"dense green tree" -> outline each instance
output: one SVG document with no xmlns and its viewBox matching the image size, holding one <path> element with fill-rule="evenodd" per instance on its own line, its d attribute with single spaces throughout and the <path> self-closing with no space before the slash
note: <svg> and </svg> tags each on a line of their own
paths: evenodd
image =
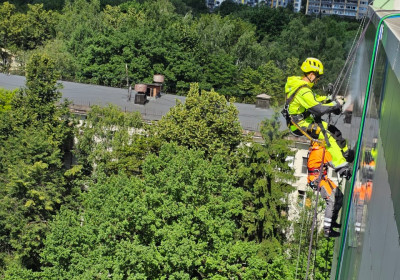
<svg viewBox="0 0 400 280">
<path fill-rule="evenodd" d="M 227 102 L 224 96 L 220 95 L 214 91 L 209 92 L 205 91 L 199 91 L 198 84 L 193 84 L 189 92 L 185 103 L 178 102 L 161 120 L 154 124 L 152 128 L 154 135 L 165 141 L 173 141 L 188 147 L 201 149 L 210 155 L 214 155 L 220 148 L 229 151 L 233 151 L 243 140 L 241 127 L 238 118 L 238 111 L 234 104 Z"/>
<path fill-rule="evenodd" d="M 266 38 L 269 40 L 275 40 L 285 28 L 292 18 L 296 17 L 296 14 L 292 11 L 286 8 L 272 8 L 265 5 L 261 5 L 257 7 L 252 7 L 235 3 L 230 0 L 225 1 L 218 7 L 217 12 L 222 15 L 227 16 L 229 15 L 241 18 L 253 24 L 256 28 L 257 32 L 257 36 L 260 41 Z"/>
<path fill-rule="evenodd" d="M 248 98 L 244 100 L 250 103 L 254 103 L 255 97 L 259 94 L 264 93 L 271 96 L 271 105 L 275 106 L 284 103 L 285 98 L 284 93 L 282 89 L 284 86 L 286 81 L 286 77 L 281 69 L 277 67 L 273 61 L 269 61 L 269 62 L 260 66 L 256 71 L 249 67 L 248 66 L 245 70 L 241 72 L 241 82 L 238 87 L 244 92 L 244 96 Z"/>
<path fill-rule="evenodd" d="M 67 169 L 67 157 L 70 152 L 73 132 L 69 111 L 66 102 L 56 107 L 55 103 L 59 98 L 54 73 L 50 71 L 52 69 L 50 61 L 43 57 L 33 57 L 31 63 L 27 69 L 27 88 L 22 90 L 13 98 L 10 109 L 0 113 L 0 129 L 1 133 L 0 150 L 1 163 L 0 168 L 1 187 L 0 192 L 0 219 L 1 223 L 0 240 L 0 273 L 13 267 L 27 268 L 36 270 L 40 268 L 39 256 L 49 223 L 61 204 L 69 200 L 73 189 L 73 185 L 64 173 Z"/>
<path fill-rule="evenodd" d="M 75 278 L 86 279 L 101 278 L 128 279 L 181 279 L 224 278 L 258 279 L 266 277 L 266 264 L 257 253 L 259 246 L 253 242 L 236 240 L 237 232 L 235 221 L 241 210 L 242 191 L 233 186 L 234 179 L 229 174 L 223 159 L 217 156 L 210 161 L 204 159 L 203 151 L 195 151 L 172 144 L 162 146 L 159 156 L 150 155 L 144 165 L 144 179 L 130 178 L 122 174 L 109 177 L 99 176 L 97 183 L 90 186 L 90 192 L 83 194 L 83 207 L 77 211 L 64 208 L 51 226 L 52 230 L 45 242 L 46 246 L 42 255 L 45 265 L 43 274 L 48 278 L 69 279 Z"/>
<path fill-rule="evenodd" d="M 26 13 L 17 12 L 16 7 L 8 2 L 4 2 L 0 7 L 0 15 L 2 19 L 0 26 L 0 44 L 4 47 L 13 51 L 20 50 L 30 50 L 44 44 L 46 40 L 53 38 L 55 35 L 55 24 L 57 21 L 57 15 L 51 11 L 46 11 L 43 9 L 43 5 L 29 5 Z"/>
<path fill-rule="evenodd" d="M 255 240 L 263 245 L 267 258 L 270 261 L 282 252 L 282 246 L 286 237 L 286 232 L 289 226 L 288 215 L 288 195 L 292 190 L 290 182 L 294 180 L 293 171 L 288 164 L 287 157 L 294 154 L 289 147 L 289 141 L 285 139 L 286 134 L 280 130 L 280 124 L 278 114 L 271 120 L 266 120 L 263 124 L 261 130 L 262 135 L 265 142 L 261 144 L 255 143 L 244 146 L 241 151 L 243 154 L 239 159 L 235 172 L 237 172 L 238 184 L 245 190 L 244 199 L 244 210 L 241 223 L 244 238 L 251 240 Z"/>
<path fill-rule="evenodd" d="M 358 23 L 333 17 L 315 18 L 293 13 L 287 9 L 271 9 L 267 7 L 252 7 L 225 2 L 217 13 L 209 14 L 204 9 L 204 2 L 186 0 L 118 1 L 98 0 L 52 1 L 47 0 L 15 1 L 1 4 L 0 41 L 4 70 L 8 70 L 7 56 L 16 54 L 22 70 L 27 71 L 27 87 L 16 92 L 0 91 L 0 278 L 11 279 L 196 279 L 291 279 L 305 272 L 296 270 L 298 223 L 292 236 L 287 234 L 289 228 L 287 198 L 293 177 L 286 158 L 292 154 L 277 118 L 265 122 L 262 128 L 263 144 L 253 143 L 243 137 L 235 106 L 224 98 L 234 96 L 245 102 L 253 102 L 256 95 L 262 93 L 272 96 L 272 105 L 279 106 L 284 101 L 283 86 L 288 75 L 298 75 L 300 63 L 306 56 L 315 56 L 323 61 L 327 74 L 324 83 L 334 80 L 342 65 Z M 153 74 L 165 74 L 164 91 L 188 95 L 185 103 L 179 103 L 160 121 L 149 128 L 143 124 L 138 114 L 121 113 L 117 107 L 93 107 L 86 120 L 76 131 L 66 102 L 60 103 L 58 78 L 122 87 L 126 82 L 126 65 L 130 82 L 152 82 Z M 321 247 L 316 253 L 315 279 L 323 278 L 326 273 L 324 257 L 328 251 Z M 76 147 L 77 165 L 72 166 L 70 149 L 75 135 L 78 141 Z M 299 258 L 303 264 L 306 257 L 303 250 Z M 60 11 L 53 13 L 51 5 Z"/>
<path fill-rule="evenodd" d="M 291 208 L 292 215 L 294 216 L 289 233 L 287 242 L 285 244 L 287 255 L 287 261 L 286 266 L 281 268 L 292 272 L 292 277 L 289 279 L 304 279 L 306 274 L 307 265 L 309 265 L 308 277 L 314 279 L 325 279 L 329 278 L 333 257 L 335 240 L 331 238 L 325 238 L 322 231 L 318 232 L 314 230 L 312 247 L 309 264 L 308 258 L 311 235 L 310 230 L 312 226 L 315 211 L 316 193 L 310 190 L 306 192 L 305 197 L 299 197 L 297 201 L 292 201 Z M 319 217 L 323 217 L 326 204 L 324 200 L 319 196 L 317 215 Z M 315 228 L 321 228 L 320 219 L 316 220 Z"/>
<path fill-rule="evenodd" d="M 9 3 L 10 2 L 4 2 L 0 7 L 0 16 L 2 20 L 0 22 L 0 42 L 2 46 L 7 47 L 9 48 L 13 43 L 14 38 L 13 37 L 17 35 L 19 25 L 15 23 L 16 19 L 13 15 L 14 15 L 16 11 L 15 6 Z"/>
<path fill-rule="evenodd" d="M 57 81 L 60 75 L 58 71 L 56 70 L 54 61 L 45 55 L 37 54 L 33 54 L 28 62 L 26 69 L 26 88 L 18 93 L 14 101 L 13 102 L 15 107 L 25 111 L 27 117 L 28 117 L 27 121 L 33 121 L 34 119 L 38 120 L 58 122 L 56 114 L 57 108 L 56 102 L 61 98 L 61 93 L 59 90 L 61 86 Z"/>
<path fill-rule="evenodd" d="M 44 10 L 42 4 L 35 5 L 28 5 L 28 10 L 26 14 L 19 14 L 18 16 L 21 21 L 22 28 L 19 40 L 17 41 L 17 45 L 24 49 L 33 49 L 41 45 L 46 41 L 55 37 L 55 25 L 58 19 L 58 14 L 51 11 Z"/>
<path fill-rule="evenodd" d="M 60 74 L 60 80 L 72 80 L 76 78 L 76 73 L 79 67 L 75 57 L 69 52 L 65 40 L 56 39 L 51 41 L 50 41 L 44 46 L 37 48 L 35 52 L 46 55 L 48 57 L 53 61 L 54 61 L 55 67 Z"/>
<path fill-rule="evenodd" d="M 0 113 L 2 112 L 9 111 L 11 108 L 11 104 L 12 100 L 15 95 L 17 91 L 18 90 L 12 90 L 14 91 L 8 90 L 6 90 L 2 88 L 0 88 Z"/>
<path fill-rule="evenodd" d="M 87 118 L 79 128 L 79 133 L 77 137 L 77 143 L 75 147 L 75 153 L 78 158 L 78 163 L 82 165 L 84 173 L 88 175 L 95 171 L 110 174 L 124 171 L 128 174 L 140 174 L 140 167 L 143 160 L 147 154 L 151 151 L 154 146 L 154 142 L 144 135 L 143 124 L 140 114 L 138 112 L 130 113 L 121 112 L 119 108 L 110 105 L 104 108 L 93 106 L 88 114 Z"/>
<path fill-rule="evenodd" d="M 234 63 L 234 57 L 230 55 L 214 55 L 210 54 L 206 59 L 205 65 L 203 67 L 203 80 L 200 84 L 203 89 L 209 90 L 213 89 L 228 97 L 229 96 L 236 96 L 235 92 L 236 90 L 233 83 L 232 78 L 236 76 L 237 68 Z"/>
<path fill-rule="evenodd" d="M 344 61 L 357 27 L 357 23 L 332 17 L 317 19 L 294 13 L 288 9 L 274 9 L 264 6 L 252 7 L 225 2 L 221 6 L 217 13 L 196 15 L 203 8 L 193 8 L 194 1 L 173 1 L 165 0 L 143 1 L 119 1 L 111 3 L 98 0 L 66 1 L 63 9 L 58 13 L 44 10 L 42 5 L 27 5 L 25 12 L 17 11 L 15 7 L 7 2 L 2 5 L 0 11 L 4 19 L 0 27 L 0 42 L 14 50 L 22 50 L 39 49 L 55 59 L 57 68 L 65 79 L 119 87 L 126 86 L 126 65 L 128 69 L 128 78 L 131 83 L 152 82 L 153 74 L 165 74 L 164 91 L 183 95 L 188 91 L 190 83 L 198 82 L 201 88 L 209 90 L 213 88 L 225 96 L 235 96 L 240 101 L 251 102 L 255 95 L 263 91 L 272 96 L 274 105 L 278 105 L 283 98 L 277 95 L 277 89 L 282 83 L 280 76 L 282 71 L 288 72 L 288 60 L 301 62 L 305 57 L 312 56 L 320 58 L 326 67 L 326 78 L 321 84 L 333 82 Z M 25 58 L 21 55 L 17 58 L 24 66 Z M 263 73 L 266 66 L 269 72 Z"/>
</svg>

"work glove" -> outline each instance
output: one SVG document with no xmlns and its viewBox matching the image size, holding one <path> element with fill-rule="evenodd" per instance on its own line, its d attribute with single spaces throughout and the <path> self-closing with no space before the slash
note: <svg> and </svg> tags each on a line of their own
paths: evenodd
<svg viewBox="0 0 400 280">
<path fill-rule="evenodd" d="M 336 104 L 333 108 L 332 113 L 336 115 L 340 115 L 342 111 L 342 105 L 338 102 L 336 102 Z"/>
<path fill-rule="evenodd" d="M 339 102 L 342 107 L 345 102 L 345 100 L 343 96 L 336 96 L 336 100 L 335 100 L 338 104 Z"/>
</svg>

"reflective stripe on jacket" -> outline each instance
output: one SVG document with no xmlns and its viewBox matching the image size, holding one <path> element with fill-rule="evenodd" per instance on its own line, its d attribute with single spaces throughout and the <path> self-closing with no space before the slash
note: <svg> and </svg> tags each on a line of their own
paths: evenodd
<svg viewBox="0 0 400 280">
<path fill-rule="evenodd" d="M 296 115 L 304 113 L 307 109 L 311 113 L 317 116 L 321 116 L 334 110 L 338 107 L 336 102 L 330 102 L 325 104 L 321 103 L 327 100 L 327 96 L 321 96 L 315 95 L 312 91 L 307 85 L 308 83 L 299 76 L 292 76 L 287 78 L 287 82 L 285 86 L 285 93 L 288 99 L 293 95 L 298 87 L 304 86 L 297 93 L 293 100 L 289 105 L 288 111 L 290 115 Z"/>
</svg>

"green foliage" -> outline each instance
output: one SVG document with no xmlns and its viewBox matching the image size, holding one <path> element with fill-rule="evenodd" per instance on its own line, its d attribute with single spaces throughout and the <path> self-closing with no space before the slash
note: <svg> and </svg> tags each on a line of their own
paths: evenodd
<svg viewBox="0 0 400 280">
<path fill-rule="evenodd" d="M 255 7 L 240 5 L 225 1 L 216 13 L 209 14 L 204 9 L 205 1 L 179 0 L 125 1 L 77 0 L 67 1 L 60 12 L 45 11 L 42 4 L 26 6 L 26 12 L 18 12 L 14 5 L 5 2 L 0 8 L 0 14 L 3 20 L 0 25 L 0 42 L 14 54 L 18 51 L 34 50 L 45 53 L 55 61 L 56 68 L 65 79 L 117 87 L 125 86 L 126 76 L 125 66 L 128 65 L 128 77 L 131 83 L 152 82 L 152 75 L 161 73 L 165 75 L 164 91 L 184 95 L 188 92 L 190 83 L 197 82 L 202 89 L 210 90 L 214 89 L 227 97 L 234 96 L 241 102 L 254 102 L 254 96 L 260 93 L 265 93 L 272 96 L 273 106 L 280 106 L 284 101 L 283 91 L 277 90 L 284 85 L 284 79 L 298 71 L 300 63 L 308 56 L 318 57 L 325 65 L 326 78 L 321 85 L 334 81 L 342 66 L 358 25 L 358 23 L 333 17 L 314 18 L 294 13 L 288 9 L 276 9 L 262 5 Z M 24 66 L 25 58 L 20 54 L 17 58 Z M 34 3 L 45 2 L 48 8 L 48 1 L 35 1 Z M 7 60 L 5 51 L 2 58 Z"/>
<path fill-rule="evenodd" d="M 108 174 L 124 171 L 130 174 L 140 174 L 140 166 L 144 158 L 151 150 L 154 144 L 148 137 L 144 136 L 143 125 L 139 112 L 129 113 L 122 113 L 118 107 L 109 105 L 108 107 L 102 108 L 95 106 L 92 107 L 86 119 L 79 128 L 75 153 L 78 158 L 78 162 L 82 165 L 84 174 L 89 174 L 95 171 L 102 171 Z"/>
<path fill-rule="evenodd" d="M 290 20 L 296 16 L 293 12 L 288 9 L 280 8 L 271 8 L 265 5 L 261 5 L 256 8 L 235 3 L 231 1 L 224 1 L 217 10 L 218 13 L 225 16 L 231 15 L 236 17 L 241 18 L 255 25 L 257 29 L 257 37 L 261 42 L 265 37 L 271 41 L 277 38 L 280 34 L 286 27 Z"/>
<path fill-rule="evenodd" d="M 17 91 L 18 90 L 9 91 L 11 90 L 6 90 L 2 88 L 0 88 L 0 113 L 7 111 L 9 111 L 11 108 L 11 103 L 12 99 L 16 93 Z"/>
<path fill-rule="evenodd" d="M 22 1 L 0 2 L 0 44 L 6 49 L 1 51 L 3 70 L 9 71 L 9 57 L 15 54 L 27 74 L 26 88 L 16 92 L 0 91 L 0 278 L 14 279 L 290 279 L 303 276 L 306 252 L 302 249 L 297 261 L 298 248 L 305 248 L 308 237 L 300 241 L 301 229 L 299 222 L 293 225 L 293 235 L 287 235 L 289 228 L 287 198 L 292 189 L 293 171 L 288 167 L 287 157 L 293 155 L 276 116 L 262 125 L 263 143 L 254 143 L 243 137 L 236 109 L 225 97 L 235 97 L 244 102 L 253 102 L 256 95 L 263 93 L 270 94 L 273 106 L 280 106 L 284 99 L 282 88 L 287 76 L 298 74 L 300 64 L 305 57 L 314 56 L 323 60 L 327 75 L 322 84 L 333 81 L 342 66 L 358 23 L 331 17 L 317 19 L 293 13 L 287 9 L 271 9 L 265 6 L 253 7 L 224 2 L 217 13 L 206 14 L 203 1 L 182 0 L 120 1 L 98 0 L 52 1 L 46 0 Z M 86 121 L 75 129 L 66 101 L 60 104 L 58 78 L 122 87 L 126 80 L 125 65 L 130 83 L 151 82 L 154 74 L 165 74 L 164 91 L 187 95 L 185 104 L 179 103 L 161 120 L 150 127 L 143 124 L 139 114 L 123 113 L 116 107 L 93 107 Z M 313 270 L 315 279 L 324 279 L 331 265 L 324 260 L 331 259 L 332 243 L 320 237 Z M 71 152 L 74 136 L 78 140 L 75 149 L 78 165 L 72 165 Z"/>
<path fill-rule="evenodd" d="M 244 101 L 251 103 L 255 103 L 255 97 L 259 94 L 264 93 L 271 96 L 271 105 L 277 105 L 281 103 L 284 98 L 282 93 L 282 89 L 286 81 L 285 78 L 286 78 L 283 71 L 277 67 L 273 61 L 269 61 L 268 63 L 261 65 L 258 69 L 254 70 L 252 68 L 248 67 L 242 72 L 241 77 L 241 82 L 239 87 L 242 91 L 246 93 Z"/>
<path fill-rule="evenodd" d="M 268 264 L 268 278 L 266 279 L 277 280 L 281 280 L 286 279 L 284 280 L 297 279 L 302 279 L 300 278 L 295 278 L 295 277 L 293 273 L 292 267 L 288 261 L 288 257 L 282 254 L 273 259 L 271 263 Z"/>
<path fill-rule="evenodd" d="M 273 120 L 266 120 L 263 124 L 261 131 L 265 142 L 262 144 L 254 143 L 244 146 L 241 150 L 242 155 L 239 159 L 236 176 L 238 179 L 238 183 L 244 190 L 244 210 L 241 223 L 243 237 L 249 240 L 255 240 L 263 245 L 268 260 L 275 258 L 281 250 L 281 245 L 285 240 L 286 236 L 285 234 L 289 224 L 287 219 L 288 213 L 288 203 L 287 198 L 292 189 L 290 182 L 294 180 L 293 171 L 288 165 L 286 158 L 294 153 L 288 147 L 289 142 L 285 137 L 285 133 L 279 130 L 280 124 L 277 114 Z"/>
<path fill-rule="evenodd" d="M 34 54 L 31 58 L 27 65 L 26 74 L 26 84 L 28 91 L 29 102 L 33 104 L 37 104 L 39 106 L 52 104 L 61 97 L 61 93 L 57 89 L 61 86 L 57 84 L 57 80 L 60 74 L 56 71 L 54 63 L 52 60 L 44 55 Z"/>
<path fill-rule="evenodd" d="M 227 102 L 224 96 L 220 95 L 214 91 L 209 92 L 205 91 L 200 92 L 197 84 L 192 84 L 186 100 L 184 104 L 178 102 L 161 120 L 154 124 L 152 128 L 154 136 L 168 142 L 172 141 L 190 148 L 202 149 L 208 155 L 212 155 L 216 154 L 218 150 L 223 149 L 229 151 L 233 151 L 243 140 L 241 127 L 238 118 L 238 111 L 234 104 Z"/>
<path fill-rule="evenodd" d="M 20 262 L 22 266 L 37 269 L 39 256 L 43 240 L 47 231 L 47 225 L 60 205 L 67 200 L 71 189 L 63 174 L 63 159 L 68 150 L 68 141 L 71 131 L 67 124 L 62 121 L 55 127 L 51 123 L 44 124 L 35 122 L 30 124 L 19 124 L 19 117 L 23 112 L 13 108 L 19 112 L 11 111 L 1 114 L 1 122 L 8 121 L 8 123 L 2 125 L 1 130 L 9 130 L 10 122 L 12 131 L 2 138 L 0 149 L 1 162 L 0 175 L 2 179 L 2 188 L 0 194 L 0 205 L 1 227 L 0 240 L 2 253 L 8 252 L 7 257 L 14 258 Z"/>
<path fill-rule="evenodd" d="M 64 40 L 57 39 L 50 41 L 44 46 L 37 48 L 35 52 L 39 53 L 44 55 L 54 62 L 54 67 L 59 74 L 59 78 L 62 80 L 72 80 L 75 78 L 75 74 L 78 68 L 77 62 L 75 57 L 69 52 L 68 52 L 66 43 Z"/>
<path fill-rule="evenodd" d="M 64 173 L 70 164 L 67 160 L 71 147 L 73 135 L 73 129 L 67 102 L 56 106 L 55 102 L 59 101 L 56 83 L 56 77 L 52 71 L 51 62 L 45 58 L 37 56 L 33 57 L 27 71 L 27 88 L 21 90 L 13 97 L 10 109 L 0 112 L 0 159 L 0 178 L 2 187 L 0 191 L 0 275 L 6 275 L 8 279 L 17 279 L 30 273 L 26 269 L 38 270 L 40 266 L 39 257 L 48 228 L 48 224 L 61 205 L 71 199 L 71 195 L 74 191 L 74 185 L 69 178 L 65 178 Z M 9 277 L 11 270 L 18 274 Z"/>
<path fill-rule="evenodd" d="M 229 278 L 260 279 L 266 276 L 266 263 L 257 254 L 259 246 L 253 242 L 236 240 L 237 230 L 234 222 L 241 211 L 242 191 L 233 186 L 233 178 L 229 175 L 223 160 L 218 157 L 210 161 L 203 159 L 203 152 L 191 150 L 172 144 L 162 146 L 159 156 L 150 155 L 144 165 L 143 180 L 121 174 L 109 177 L 99 176 L 97 183 L 90 186 L 90 192 L 83 194 L 83 207 L 81 211 L 74 211 L 64 208 L 51 226 L 52 230 L 45 242 L 46 246 L 42 256 L 46 265 L 42 274 L 51 279 L 71 279 L 76 278 L 83 279 L 104 278 L 108 276 L 114 279 L 225 279 Z"/>
<path fill-rule="evenodd" d="M 44 10 L 42 4 L 32 5 L 28 4 L 27 13 L 22 13 L 17 11 L 15 5 L 11 4 L 8 2 L 4 2 L 0 7 L 0 15 L 2 19 L 0 26 L 0 42 L 3 47 L 14 50 L 18 49 L 27 50 L 33 49 L 45 43 L 45 41 L 55 36 L 55 24 L 57 21 L 57 15 L 51 11 Z"/>
<path fill-rule="evenodd" d="M 294 278 L 301 279 L 305 278 L 307 266 L 309 249 L 311 237 L 309 229 L 312 227 L 315 205 L 316 194 L 311 191 L 307 191 L 304 205 L 302 200 L 292 211 L 297 213 L 297 218 L 293 221 L 292 228 L 292 234 L 290 239 L 286 244 L 287 251 L 289 256 L 289 265 L 293 272 Z M 335 239 L 330 238 L 328 239 L 323 236 L 323 232 L 318 232 L 314 231 L 312 249 L 310 257 L 309 270 L 308 277 L 315 279 L 325 279 L 329 278 L 333 257 Z M 326 205 L 325 201 L 320 197 L 318 204 L 317 216 L 321 217 L 323 216 Z M 320 228 L 318 222 L 315 227 Z"/>
</svg>

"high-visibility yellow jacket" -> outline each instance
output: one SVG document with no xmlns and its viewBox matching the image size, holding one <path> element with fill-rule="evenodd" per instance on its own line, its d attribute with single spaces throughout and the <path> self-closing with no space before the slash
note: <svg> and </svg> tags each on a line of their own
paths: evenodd
<svg viewBox="0 0 400 280">
<path fill-rule="evenodd" d="M 315 116 L 321 116 L 325 114 L 329 113 L 335 110 L 341 106 L 334 101 L 329 101 L 326 96 L 321 96 L 314 94 L 309 85 L 310 84 L 303 80 L 301 76 L 292 76 L 287 78 L 287 82 L 285 86 L 285 91 L 288 100 L 292 96 L 299 87 L 303 87 L 298 90 L 296 95 L 289 105 L 288 111 L 290 115 L 294 115 L 301 114 L 307 111 L 311 113 Z"/>
</svg>

